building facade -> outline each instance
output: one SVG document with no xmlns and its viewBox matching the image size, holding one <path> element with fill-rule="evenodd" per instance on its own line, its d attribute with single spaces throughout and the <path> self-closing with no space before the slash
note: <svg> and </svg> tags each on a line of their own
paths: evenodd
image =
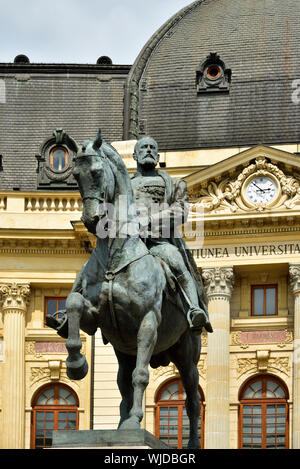
<svg viewBox="0 0 300 469">
<path fill-rule="evenodd" d="M 0 64 L 0 167 L 0 294 L 1 304 L 0 327 L 0 420 L 1 448 L 34 448 L 50 446 L 52 429 L 114 429 L 118 426 L 120 395 L 116 385 L 117 363 L 111 346 L 103 344 L 100 330 L 93 339 L 82 333 L 83 348 L 87 356 L 90 371 L 85 379 L 76 383 L 66 377 L 64 340 L 44 325 L 45 312 L 61 309 L 79 270 L 95 244 L 95 237 L 88 233 L 80 220 L 82 204 L 72 172 L 72 162 L 77 148 L 85 139 L 94 137 L 101 126 L 103 137 L 119 151 L 130 173 L 136 170 L 132 156 L 135 140 L 144 135 L 152 135 L 159 143 L 161 165 L 172 176 L 186 180 L 190 198 L 190 218 L 185 230 L 185 239 L 194 256 L 205 286 L 213 334 L 202 334 L 202 352 L 198 366 L 201 409 L 199 430 L 202 448 L 300 448 L 300 358 L 298 353 L 300 336 L 300 137 L 300 101 L 298 94 L 300 71 L 298 47 L 300 6 L 298 0 L 254 2 L 250 0 L 197 0 L 173 16 L 149 40 L 132 66 L 114 66 L 107 57 L 101 57 L 95 65 L 67 65 L 31 64 L 25 56 L 17 56 L 13 64 Z M 175 448 L 185 446 L 187 438 L 187 419 L 184 406 L 184 391 L 176 367 L 171 366 L 153 370 L 145 396 L 143 427 Z"/>
</svg>

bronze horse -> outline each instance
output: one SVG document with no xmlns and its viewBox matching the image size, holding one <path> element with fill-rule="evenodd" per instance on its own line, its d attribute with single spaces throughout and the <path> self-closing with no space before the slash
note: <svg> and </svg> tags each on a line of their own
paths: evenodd
<svg viewBox="0 0 300 469">
<path fill-rule="evenodd" d="M 48 318 L 48 324 L 57 329 L 59 334 L 67 339 L 66 344 L 68 355 L 66 362 L 68 376 L 72 379 L 81 379 L 87 374 L 88 366 L 85 358 L 81 353 L 80 329 L 91 335 L 100 327 L 105 343 L 110 342 L 114 349 L 119 365 L 117 381 L 121 396 L 119 429 L 138 429 L 143 416 L 142 402 L 145 389 L 149 381 L 149 364 L 154 368 L 174 363 L 180 374 L 186 393 L 186 408 L 190 424 L 188 448 L 200 448 L 198 433 L 198 422 L 200 411 L 198 384 L 199 379 L 197 367 L 201 349 L 201 338 L 191 332 L 183 310 L 183 301 L 172 280 L 172 275 L 167 265 L 150 254 L 142 240 L 136 234 L 136 217 L 134 211 L 134 201 L 129 174 L 120 156 L 114 148 L 102 140 L 99 133 L 95 141 L 85 141 L 81 151 L 77 153 L 73 173 L 77 181 L 83 202 L 83 211 L 82 220 L 89 231 L 95 234 L 100 225 L 111 221 L 105 204 L 112 204 L 118 219 L 114 237 L 98 237 L 96 247 L 79 274 L 67 299 L 65 319 L 60 323 L 53 324 L 53 317 Z M 124 225 L 132 235 L 120 236 L 124 231 Z M 122 202 L 124 210 L 119 210 Z"/>
</svg>

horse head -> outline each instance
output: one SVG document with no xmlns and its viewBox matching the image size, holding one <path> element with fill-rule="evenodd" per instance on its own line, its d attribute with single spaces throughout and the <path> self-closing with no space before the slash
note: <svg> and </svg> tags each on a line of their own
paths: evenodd
<svg viewBox="0 0 300 469">
<path fill-rule="evenodd" d="M 81 150 L 78 152 L 74 161 L 73 176 L 77 181 L 83 202 L 83 209 L 82 220 L 88 231 L 95 234 L 98 221 L 106 214 L 106 204 L 109 190 L 108 186 L 110 181 L 108 181 L 106 165 L 107 167 L 106 157 L 101 147 L 103 142 L 101 136 L 100 129 L 95 140 L 88 140 L 84 141 Z"/>
</svg>

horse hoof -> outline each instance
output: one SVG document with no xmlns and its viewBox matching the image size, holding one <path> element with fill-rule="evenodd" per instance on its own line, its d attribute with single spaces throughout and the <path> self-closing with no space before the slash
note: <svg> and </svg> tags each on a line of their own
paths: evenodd
<svg viewBox="0 0 300 469">
<path fill-rule="evenodd" d="M 72 380 L 80 380 L 84 378 L 87 375 L 88 371 L 88 364 L 84 356 L 82 354 L 81 356 L 78 360 L 74 361 L 70 361 L 66 360 L 67 370 L 67 376 Z"/>
<path fill-rule="evenodd" d="M 123 422 L 118 429 L 119 430 L 129 430 L 140 429 L 140 422 L 138 418 L 133 416 Z"/>
</svg>

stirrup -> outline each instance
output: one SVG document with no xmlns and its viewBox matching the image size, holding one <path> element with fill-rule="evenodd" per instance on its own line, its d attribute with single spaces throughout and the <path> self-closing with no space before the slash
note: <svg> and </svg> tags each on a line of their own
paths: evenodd
<svg viewBox="0 0 300 469">
<path fill-rule="evenodd" d="M 187 315 L 187 319 L 189 324 L 191 328 L 199 329 L 200 328 L 205 327 L 206 322 L 206 316 L 204 311 L 200 308 L 195 307 L 191 307 L 188 312 Z M 193 318 L 194 313 L 197 313 L 195 317 Z"/>
<path fill-rule="evenodd" d="M 66 310 L 61 310 L 59 311 L 58 311 L 53 314 L 48 314 L 46 317 L 46 325 L 56 330 L 59 336 L 66 339 L 68 338 L 68 320 L 66 312 Z"/>
</svg>

